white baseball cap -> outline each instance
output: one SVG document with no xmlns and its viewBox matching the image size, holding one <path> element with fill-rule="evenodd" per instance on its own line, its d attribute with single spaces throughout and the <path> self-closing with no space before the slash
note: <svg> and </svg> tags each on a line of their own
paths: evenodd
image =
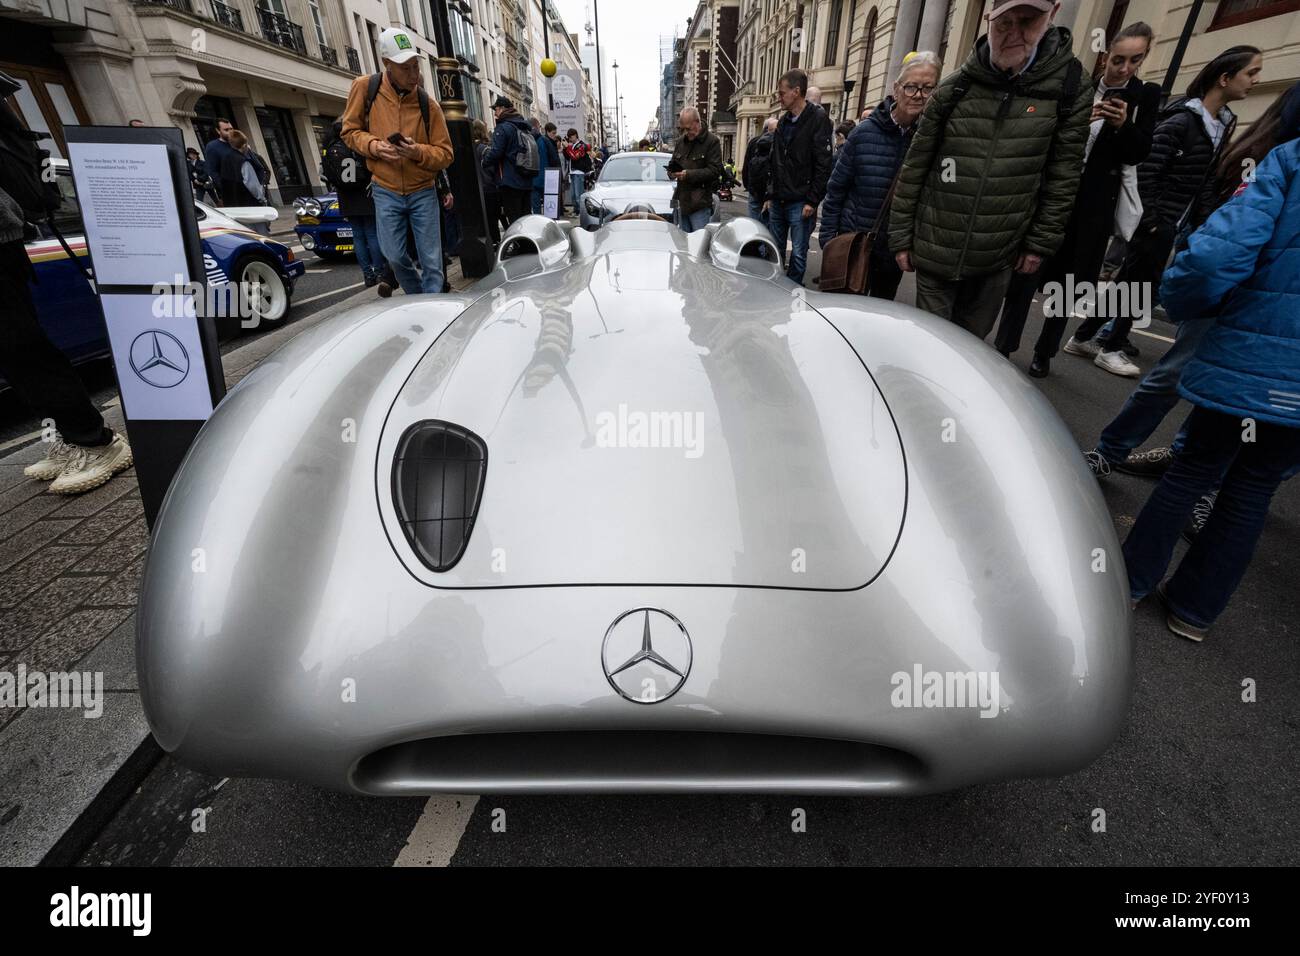
<svg viewBox="0 0 1300 956">
<path fill-rule="evenodd" d="M 399 64 L 420 55 L 409 33 L 402 29 L 390 27 L 380 32 L 379 45 L 380 56 L 382 60 L 388 60 Z"/>
</svg>

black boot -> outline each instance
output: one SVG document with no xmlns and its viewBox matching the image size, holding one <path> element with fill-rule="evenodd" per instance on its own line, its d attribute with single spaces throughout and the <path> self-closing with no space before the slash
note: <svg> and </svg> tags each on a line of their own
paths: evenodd
<svg viewBox="0 0 1300 956">
<path fill-rule="evenodd" d="M 1049 373 L 1050 363 L 1050 359 L 1035 352 L 1029 366 L 1028 373 L 1031 377 L 1038 378 L 1045 378 Z"/>
</svg>

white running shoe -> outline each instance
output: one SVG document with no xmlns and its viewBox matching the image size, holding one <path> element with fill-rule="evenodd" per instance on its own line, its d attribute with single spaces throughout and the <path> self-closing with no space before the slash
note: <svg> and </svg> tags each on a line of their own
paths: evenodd
<svg viewBox="0 0 1300 956">
<path fill-rule="evenodd" d="M 63 471 L 48 488 L 49 492 L 54 494 L 73 495 L 89 491 L 106 483 L 117 473 L 132 465 L 132 452 L 124 437 L 116 433 L 111 442 L 101 447 L 72 446 L 75 452 Z"/>
<path fill-rule="evenodd" d="M 1100 346 L 1093 340 L 1080 341 L 1072 335 L 1063 348 L 1063 351 L 1070 354 L 1087 357 L 1095 357 L 1101 354 Z"/>
<path fill-rule="evenodd" d="M 1132 362 L 1119 350 L 1099 352 L 1094 359 L 1095 365 L 1115 375 L 1126 377 L 1137 377 L 1140 373 L 1140 368 Z"/>
<path fill-rule="evenodd" d="M 56 440 L 49 448 L 44 458 L 24 468 L 24 474 L 27 478 L 44 481 L 51 481 L 57 478 L 66 467 L 76 452 L 76 447 L 64 441 L 61 436 L 56 436 Z"/>
</svg>

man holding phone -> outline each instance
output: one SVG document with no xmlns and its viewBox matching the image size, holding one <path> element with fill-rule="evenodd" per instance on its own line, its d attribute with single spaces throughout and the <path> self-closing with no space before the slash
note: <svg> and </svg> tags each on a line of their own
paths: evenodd
<svg viewBox="0 0 1300 956">
<path fill-rule="evenodd" d="M 677 225 L 686 233 L 705 228 L 712 217 L 712 197 L 723 175 L 723 162 L 719 137 L 705 128 L 696 107 L 685 107 L 679 114 L 678 128 L 681 133 L 667 168 L 667 176 L 677 183 L 673 198 L 677 210 Z"/>
<path fill-rule="evenodd" d="M 444 282 L 439 205 L 436 187 L 437 173 L 451 165 L 454 154 L 441 107 L 421 89 L 420 55 L 407 31 L 390 27 L 381 32 L 379 46 L 384 72 L 357 78 L 352 84 L 343 118 L 343 138 L 347 146 L 364 157 L 372 177 L 372 189 L 380 247 L 406 294 L 441 292 Z M 415 241 L 414 258 L 408 242 L 408 231 Z"/>
</svg>

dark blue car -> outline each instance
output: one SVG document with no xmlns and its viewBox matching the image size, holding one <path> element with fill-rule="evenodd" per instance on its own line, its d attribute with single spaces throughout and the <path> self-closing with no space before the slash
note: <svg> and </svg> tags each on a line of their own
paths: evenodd
<svg viewBox="0 0 1300 956">
<path fill-rule="evenodd" d="M 41 325 L 53 343 L 75 363 L 110 355 L 107 333 L 96 295 L 77 263 L 70 259 L 57 238 L 43 224 L 40 237 L 25 245 L 35 271 L 34 300 Z M 263 323 L 281 324 L 288 315 L 294 282 L 305 272 L 305 263 L 296 259 L 288 247 L 255 232 L 213 208 L 196 201 L 195 206 L 209 286 L 232 282 L 260 282 L 264 305 Z M 83 260 L 87 255 L 80 208 L 75 197 L 70 169 L 65 161 L 52 161 L 64 202 L 53 218 L 75 256 Z"/>
<path fill-rule="evenodd" d="M 338 258 L 354 253 L 352 226 L 341 213 L 336 193 L 331 192 L 318 197 L 299 197 L 293 201 L 296 218 L 295 232 L 306 250 L 312 251 L 322 258 Z"/>
</svg>

